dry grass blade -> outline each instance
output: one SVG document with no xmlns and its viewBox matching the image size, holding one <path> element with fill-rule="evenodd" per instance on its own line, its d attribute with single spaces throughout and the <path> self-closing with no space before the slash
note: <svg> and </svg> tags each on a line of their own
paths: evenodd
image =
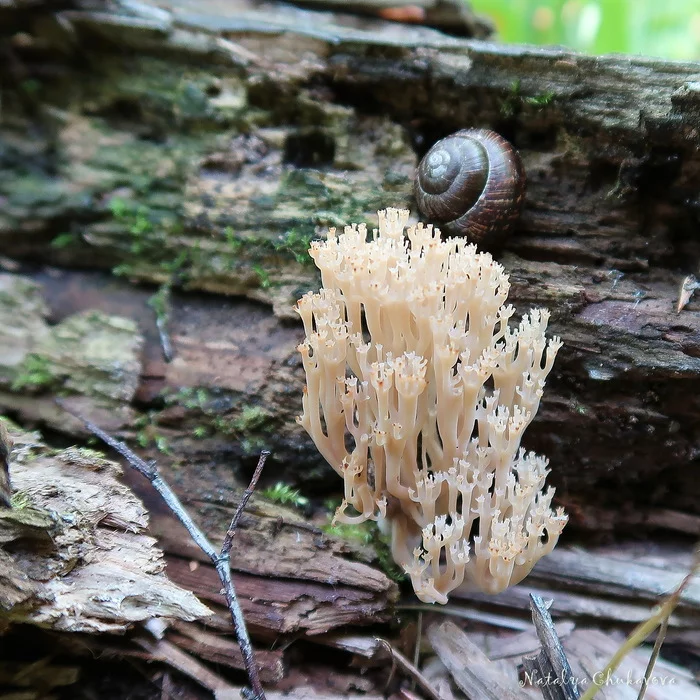
<svg viewBox="0 0 700 700">
<path fill-rule="evenodd" d="M 666 637 L 669 623 L 669 617 L 666 617 L 661 624 L 647 667 L 645 671 L 644 678 L 637 700 L 643 700 L 646 694 L 646 692 L 654 667 L 659 656 L 661 647 Z"/>
</svg>

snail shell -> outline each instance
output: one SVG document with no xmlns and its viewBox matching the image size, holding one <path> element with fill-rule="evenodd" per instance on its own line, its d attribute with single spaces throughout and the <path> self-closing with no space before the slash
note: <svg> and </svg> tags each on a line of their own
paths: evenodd
<svg viewBox="0 0 700 700">
<path fill-rule="evenodd" d="M 519 218 L 525 194 L 525 175 L 519 155 L 510 143 L 493 131 L 481 129 L 470 129 L 459 131 L 435 143 L 418 165 L 414 186 L 418 208 L 425 217 L 435 222 L 445 231 L 453 235 L 465 236 L 476 242 L 494 242 L 509 233 Z"/>
</svg>

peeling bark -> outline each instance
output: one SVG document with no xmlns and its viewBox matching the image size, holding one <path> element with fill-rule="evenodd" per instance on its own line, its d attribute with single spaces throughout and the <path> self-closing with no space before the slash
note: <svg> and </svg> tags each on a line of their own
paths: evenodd
<svg viewBox="0 0 700 700">
<path fill-rule="evenodd" d="M 14 488 L 13 507 L 0 509 L 0 607 L 3 625 L 26 623 L 59 631 L 76 632 L 124 632 L 135 624 L 161 617 L 192 621 L 212 614 L 191 592 L 173 584 L 164 573 L 165 561 L 153 538 L 145 534 L 149 519 L 143 506 L 127 487 L 119 483 L 120 467 L 87 449 L 48 450 L 37 435 L 11 429 L 10 434 L 15 444 L 11 470 Z"/>
</svg>

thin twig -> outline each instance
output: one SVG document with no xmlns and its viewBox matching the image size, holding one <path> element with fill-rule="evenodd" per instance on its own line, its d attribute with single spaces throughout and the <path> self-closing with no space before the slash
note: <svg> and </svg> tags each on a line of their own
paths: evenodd
<svg viewBox="0 0 700 700">
<path fill-rule="evenodd" d="M 164 360 L 169 364 L 174 358 L 174 352 L 168 328 L 167 319 L 157 316 L 156 319 L 156 324 L 159 335 Z"/>
<path fill-rule="evenodd" d="M 416 624 L 416 635 L 413 659 L 413 664 L 417 669 L 419 666 L 422 638 L 423 618 L 423 611 L 419 609 Z M 412 682 L 411 690 L 415 692 L 416 684 L 415 677 Z"/>
<path fill-rule="evenodd" d="M 524 657 L 523 662 L 526 670 L 545 680 L 551 676 L 558 682 L 550 684 L 544 683 L 539 684 L 543 696 L 548 700 L 575 700 L 581 696 L 569 663 L 558 636 L 551 616 L 543 599 L 540 596 L 530 593 L 530 606 L 534 625 L 542 648 L 536 657 Z"/>
<path fill-rule="evenodd" d="M 441 700 L 441 696 L 435 689 L 430 682 L 420 671 L 420 670 L 386 640 L 377 637 L 376 640 L 383 645 L 390 655 L 392 660 L 392 676 L 396 667 L 400 668 L 404 673 L 414 680 L 430 700 Z"/>
<path fill-rule="evenodd" d="M 666 616 L 660 626 L 649 661 L 646 668 L 643 681 L 638 695 L 637 700 L 641 700 L 645 697 L 652 673 L 668 630 L 669 622 L 669 617 Z"/>
<path fill-rule="evenodd" d="M 259 460 L 248 487 L 247 487 L 233 516 L 223 542 L 220 555 L 223 557 L 228 556 L 232 547 L 233 538 L 240 519 L 245 508 L 256 487 L 258 481 L 270 452 L 264 449 L 260 455 Z"/>
<path fill-rule="evenodd" d="M 164 359 L 169 364 L 174 358 L 174 351 L 169 330 L 173 277 L 161 286 L 156 293 L 150 299 L 148 303 L 154 311 L 156 323 Z"/>
<path fill-rule="evenodd" d="M 250 496 L 244 496 L 244 502 L 239 505 L 225 538 L 221 553 L 217 552 L 204 534 L 192 519 L 174 492 L 158 473 L 155 462 L 146 462 L 137 455 L 123 442 L 117 440 L 80 414 L 67 407 L 63 401 L 57 398 L 56 403 L 64 410 L 80 420 L 88 430 L 126 459 L 129 465 L 149 480 L 169 508 L 185 527 L 194 541 L 213 563 L 223 585 L 223 590 L 232 619 L 235 633 L 244 661 L 245 666 L 252 689 L 250 697 L 256 700 L 265 700 L 265 695 L 259 677 L 258 668 L 255 662 L 252 647 L 241 608 L 238 602 L 230 571 L 230 551 L 235 525 L 238 521 L 242 507 Z M 261 455 L 257 468 L 246 494 L 253 489 L 269 453 L 265 450 Z"/>
</svg>

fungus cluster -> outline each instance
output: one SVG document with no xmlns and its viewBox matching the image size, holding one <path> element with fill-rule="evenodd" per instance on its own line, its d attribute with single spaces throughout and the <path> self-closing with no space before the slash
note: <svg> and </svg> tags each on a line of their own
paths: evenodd
<svg viewBox="0 0 700 700">
<path fill-rule="evenodd" d="M 299 347 L 307 379 L 300 422 L 331 466 L 344 479 L 344 499 L 334 519 L 353 524 L 374 518 L 390 536 L 393 558 L 410 576 L 416 594 L 422 601 L 445 603 L 450 592 L 465 582 L 494 594 L 525 578 L 539 558 L 552 551 L 568 517 L 551 506 L 553 488 L 544 489 L 548 460 L 520 448 L 521 436 L 537 411 L 546 379 L 561 343 L 558 338 L 545 339 L 549 312 L 533 309 L 515 327 L 508 326 L 515 309 L 505 304 L 510 284 L 502 266 L 463 239 L 442 239 L 438 230 L 421 224 L 407 227 L 409 212 L 390 209 L 379 212 L 379 226 L 368 239 L 365 225 L 350 225 L 339 235 L 331 228 L 325 241 L 312 243 L 310 253 L 322 275 L 322 290 L 304 295 L 295 307 L 303 320 L 306 338 Z"/>
</svg>

